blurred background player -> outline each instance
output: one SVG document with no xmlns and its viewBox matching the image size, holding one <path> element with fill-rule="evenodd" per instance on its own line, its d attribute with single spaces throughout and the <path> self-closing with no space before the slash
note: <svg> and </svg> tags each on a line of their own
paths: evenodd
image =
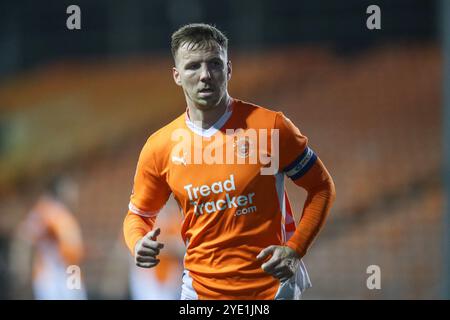
<svg viewBox="0 0 450 320">
<path fill-rule="evenodd" d="M 175 201 L 172 198 L 162 210 L 160 215 L 157 220 L 156 227 L 161 228 L 162 232 L 160 238 L 161 241 L 165 243 L 165 250 L 161 251 L 159 265 L 155 268 L 147 269 L 136 266 L 134 259 L 127 254 L 129 265 L 129 281 L 130 299 L 137 300 L 175 300 L 180 298 L 181 290 L 183 266 L 182 260 L 185 253 L 185 248 L 179 237 L 180 230 L 181 216 Z"/>
<path fill-rule="evenodd" d="M 82 284 L 80 288 L 70 288 L 67 283 L 71 273 L 67 273 L 67 268 L 72 265 L 81 266 L 83 255 L 83 246 L 80 226 L 70 210 L 75 207 L 78 200 L 78 186 L 68 177 L 59 176 L 51 179 L 44 192 L 38 199 L 17 230 L 17 240 L 14 245 L 13 250 L 12 269 L 21 280 L 28 279 L 31 271 L 32 287 L 34 298 L 38 300 L 71 299 L 86 299 L 86 293 Z M 32 267 L 30 272 L 27 262 L 30 257 L 22 256 L 32 253 Z M 30 250 L 26 250 L 24 244 L 27 244 Z"/>
<path fill-rule="evenodd" d="M 130 255 L 124 241 L 122 229 L 117 237 L 113 247 L 108 251 L 107 261 L 102 268 L 102 274 L 99 282 L 102 291 L 109 292 L 120 292 L 120 296 L 112 295 L 103 297 L 107 299 L 155 300 L 172 300 L 180 298 L 180 289 L 182 281 L 183 259 L 185 252 L 185 247 L 180 238 L 181 214 L 175 201 L 172 196 L 161 211 L 161 215 L 156 222 L 157 227 L 161 228 L 164 231 L 160 238 L 165 242 L 166 249 L 160 256 L 161 262 L 156 268 L 148 269 L 144 269 L 136 266 L 134 260 Z"/>
</svg>

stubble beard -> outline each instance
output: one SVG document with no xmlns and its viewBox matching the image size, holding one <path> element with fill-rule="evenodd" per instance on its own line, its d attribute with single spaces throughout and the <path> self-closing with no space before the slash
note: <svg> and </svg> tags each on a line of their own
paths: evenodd
<svg viewBox="0 0 450 320">
<path fill-rule="evenodd" d="M 191 99 L 196 108 L 200 109 L 205 111 L 213 109 L 219 105 L 224 99 L 226 99 L 227 94 L 225 89 L 225 92 L 221 92 L 220 96 L 209 97 L 211 98 L 207 99 L 200 97 L 196 96 L 195 99 Z"/>
</svg>

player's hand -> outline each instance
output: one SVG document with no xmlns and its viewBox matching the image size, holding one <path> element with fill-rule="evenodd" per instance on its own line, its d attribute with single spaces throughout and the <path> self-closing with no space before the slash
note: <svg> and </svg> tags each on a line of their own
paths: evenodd
<svg viewBox="0 0 450 320">
<path fill-rule="evenodd" d="M 151 231 L 146 234 L 143 238 L 138 241 L 135 246 L 135 262 L 137 266 L 144 268 L 151 268 L 156 266 L 160 261 L 157 257 L 161 250 L 165 245 L 157 241 L 157 237 L 160 233 L 160 228 Z"/>
<path fill-rule="evenodd" d="M 294 250 L 287 246 L 279 246 L 273 245 L 264 249 L 260 252 L 256 258 L 259 260 L 263 260 L 268 257 L 271 256 L 269 260 L 262 264 L 261 267 L 265 272 L 280 280 L 282 282 L 286 281 L 294 275 L 297 268 L 300 262 L 300 257 Z"/>
</svg>

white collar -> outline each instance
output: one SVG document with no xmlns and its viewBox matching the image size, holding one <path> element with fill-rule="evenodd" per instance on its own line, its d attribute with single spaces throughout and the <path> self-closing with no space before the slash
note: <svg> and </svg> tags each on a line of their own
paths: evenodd
<svg viewBox="0 0 450 320">
<path fill-rule="evenodd" d="M 190 119 L 188 115 L 188 109 L 186 110 L 185 119 L 185 120 L 187 127 L 195 133 L 201 136 L 209 138 L 219 131 L 231 116 L 233 109 L 232 111 L 233 100 L 226 109 L 224 114 L 210 127 L 208 129 L 204 129 L 194 124 Z"/>
</svg>

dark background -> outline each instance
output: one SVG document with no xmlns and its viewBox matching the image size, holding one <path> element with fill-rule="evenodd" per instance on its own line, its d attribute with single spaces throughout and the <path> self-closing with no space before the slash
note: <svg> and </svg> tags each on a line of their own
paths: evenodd
<svg viewBox="0 0 450 320">
<path fill-rule="evenodd" d="M 218 26 L 230 39 L 229 49 L 234 68 L 230 88 L 231 96 L 283 111 L 308 136 L 311 145 L 326 165 L 336 183 L 337 198 L 325 227 L 304 259 L 314 284 L 304 299 L 436 299 L 448 297 L 448 219 L 445 214 L 448 198 L 444 188 L 445 152 L 444 95 L 449 86 L 443 82 L 446 58 L 443 29 L 445 1 L 405 0 L 368 1 L 305 1 L 245 0 L 209 1 L 204 0 L 50 1 L 0 1 L 0 299 L 32 298 L 31 282 L 23 288 L 13 276 L 11 258 L 17 238 L 17 226 L 25 218 L 49 177 L 62 172 L 73 177 L 79 187 L 79 204 L 73 211 L 80 225 L 85 245 L 85 258 L 81 267 L 89 299 L 125 299 L 130 297 L 128 282 L 130 256 L 121 237 L 122 222 L 126 212 L 136 163 L 141 147 L 149 135 L 185 110 L 184 96 L 171 78 L 170 34 L 184 23 L 205 22 Z M 369 290 L 366 286 L 368 265 L 379 265 L 382 273 L 382 290 Z M 81 7 L 81 30 L 68 30 L 66 8 L 73 3 Z M 381 30 L 368 30 L 366 8 L 374 3 L 381 8 Z M 298 220 L 306 195 L 288 183 L 289 194 Z"/>
</svg>

